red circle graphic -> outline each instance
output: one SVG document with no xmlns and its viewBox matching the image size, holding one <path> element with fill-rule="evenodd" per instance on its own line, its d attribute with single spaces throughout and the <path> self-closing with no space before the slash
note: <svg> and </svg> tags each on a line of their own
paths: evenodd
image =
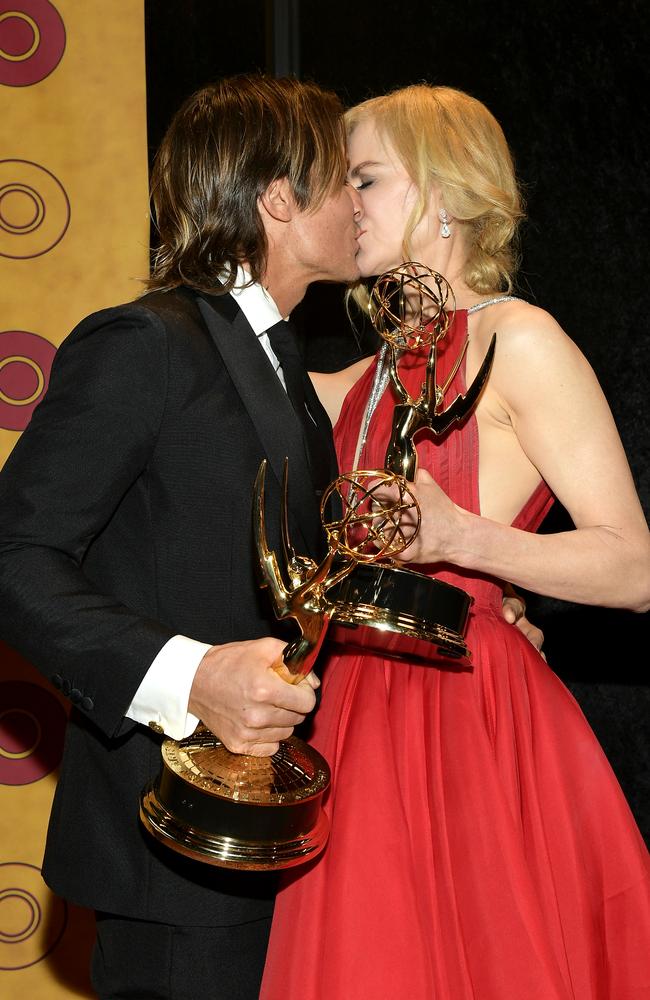
<svg viewBox="0 0 650 1000">
<path fill-rule="evenodd" d="M 48 0 L 0 0 L 0 83 L 12 86 L 28 86 L 39 82 L 52 73 L 62 58 L 66 42 L 65 26 L 58 9 Z"/>
<path fill-rule="evenodd" d="M 51 367 L 57 349 L 48 340 L 36 334 L 24 331 L 0 331 L 0 429 L 21 431 L 26 428 L 36 406 L 43 397 L 48 387 Z"/>
<path fill-rule="evenodd" d="M 18 970 L 32 966 L 47 956 L 59 942 L 67 926 L 67 905 L 50 891 L 43 881 L 40 869 L 31 864 L 16 862 L 0 863 L 0 971 Z"/>
<path fill-rule="evenodd" d="M 61 758 L 67 718 L 64 710 L 54 695 L 39 685 L 21 681 L 7 681 L 0 683 L 0 784 L 15 786 L 29 784 L 39 780 L 51 772 L 58 764 Z"/>
</svg>

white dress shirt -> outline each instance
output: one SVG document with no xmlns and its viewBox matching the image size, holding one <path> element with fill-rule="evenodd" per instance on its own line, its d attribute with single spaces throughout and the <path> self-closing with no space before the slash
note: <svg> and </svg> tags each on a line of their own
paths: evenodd
<svg viewBox="0 0 650 1000">
<path fill-rule="evenodd" d="M 126 713 L 127 717 L 178 740 L 191 734 L 200 720 L 188 711 L 190 691 L 200 662 L 211 646 L 182 635 L 176 635 L 163 646 L 146 673 Z M 282 319 L 276 304 L 266 290 L 257 283 L 242 287 L 250 277 L 242 268 L 238 268 L 236 286 L 230 293 L 236 301 L 270 359 L 281 383 L 286 388 L 280 363 L 273 351 L 266 331 Z"/>
</svg>

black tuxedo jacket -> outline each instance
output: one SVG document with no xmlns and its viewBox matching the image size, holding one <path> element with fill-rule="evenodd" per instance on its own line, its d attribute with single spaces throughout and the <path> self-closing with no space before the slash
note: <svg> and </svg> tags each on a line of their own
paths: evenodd
<svg viewBox="0 0 650 1000">
<path fill-rule="evenodd" d="M 79 904 L 128 916 L 181 924 L 228 925 L 255 919 L 271 911 L 272 888 L 267 877 L 226 872 L 178 857 L 141 830 L 138 817 L 139 791 L 159 769 L 161 738 L 124 715 L 146 671 L 165 642 L 178 632 L 212 644 L 278 633 L 266 594 L 257 586 L 251 528 L 251 491 L 261 459 L 268 458 L 266 496 L 269 543 L 278 548 L 282 466 L 288 456 L 290 520 L 295 549 L 314 555 L 323 539 L 301 424 L 260 343 L 231 296 L 204 296 L 184 288 L 150 294 L 134 303 L 100 312 L 84 320 L 65 341 L 56 357 L 47 394 L 0 475 L 0 637 L 24 653 L 74 704 L 48 836 L 43 874 L 53 890 Z M 320 406 L 316 415 L 329 439 L 331 428 Z"/>
</svg>

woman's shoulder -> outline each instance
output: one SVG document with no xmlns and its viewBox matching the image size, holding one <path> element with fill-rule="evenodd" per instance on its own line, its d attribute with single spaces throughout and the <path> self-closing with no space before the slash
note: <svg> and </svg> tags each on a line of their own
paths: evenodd
<svg viewBox="0 0 650 1000">
<path fill-rule="evenodd" d="M 503 357 L 505 353 L 519 357 L 524 351 L 529 360 L 534 356 L 542 357 L 548 352 L 572 353 L 578 349 L 553 316 L 547 310 L 521 299 L 513 299 L 482 309 L 470 317 L 470 330 L 478 341 L 489 343 L 493 333 L 497 338 L 497 353 Z"/>
<path fill-rule="evenodd" d="M 545 399 L 549 404 L 557 392 L 570 388 L 574 394 L 599 391 L 593 369 L 579 348 L 548 311 L 524 301 L 512 301 L 493 309 L 485 309 L 474 318 L 482 320 L 470 334 L 475 337 L 476 357 L 483 356 L 493 334 L 496 334 L 496 348 L 491 378 L 491 386 L 503 400 L 508 400 L 514 410 L 522 412 L 541 399 Z"/>
</svg>

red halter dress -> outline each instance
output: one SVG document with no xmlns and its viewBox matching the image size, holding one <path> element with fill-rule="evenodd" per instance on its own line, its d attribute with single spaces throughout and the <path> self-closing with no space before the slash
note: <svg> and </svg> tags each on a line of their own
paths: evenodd
<svg viewBox="0 0 650 1000">
<path fill-rule="evenodd" d="M 500 581 L 448 567 L 436 567 L 436 576 L 468 591 L 474 598 L 467 636 L 473 659 L 469 670 L 434 656 L 429 663 L 411 663 L 337 647 L 324 668 L 322 703 L 315 718 L 313 742 L 332 765 L 333 780 L 327 804 L 331 825 L 330 842 L 319 859 L 290 873 L 278 898 L 261 998 L 265 1000 L 633 1000 L 650 997 L 650 866 L 647 852 L 611 768 L 573 697 L 530 643 L 502 617 Z M 457 505 L 479 514 L 479 439 L 474 416 L 442 437 L 418 439 L 419 460 Z M 347 396 L 335 433 L 340 469 L 350 471 L 374 373 L 374 364 Z M 359 468 L 383 467 L 395 397 L 389 386 L 375 409 Z M 443 383 L 467 334 L 467 312 L 459 311 L 439 353 L 438 382 Z M 554 499 L 542 482 L 512 524 L 534 532 Z M 416 397 L 423 379 L 422 358 L 406 354 L 399 363 L 402 381 Z M 465 391 L 464 364 L 448 389 L 448 400 Z"/>
</svg>

